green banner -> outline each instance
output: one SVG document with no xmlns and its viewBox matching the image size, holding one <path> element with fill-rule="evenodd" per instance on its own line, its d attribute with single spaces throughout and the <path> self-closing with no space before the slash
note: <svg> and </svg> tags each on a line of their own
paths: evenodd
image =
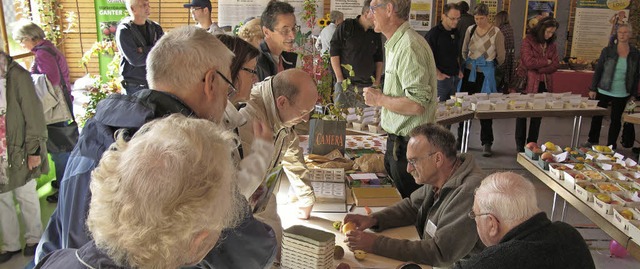
<svg viewBox="0 0 640 269">
<path fill-rule="evenodd" d="M 104 43 L 101 45 L 108 47 L 116 47 L 115 42 L 115 35 L 118 24 L 123 18 L 129 15 L 125 5 L 124 0 L 94 0 L 96 16 L 97 41 Z M 112 61 L 112 56 L 101 54 L 99 57 L 99 63 L 100 75 L 104 82 L 106 76 L 105 75 L 108 69 L 108 64 Z"/>
<path fill-rule="evenodd" d="M 625 9 L 629 7 L 631 1 L 629 0 L 578 0 L 577 3 L 576 7 L 579 8 L 601 8 L 615 10 L 619 11 Z"/>
</svg>

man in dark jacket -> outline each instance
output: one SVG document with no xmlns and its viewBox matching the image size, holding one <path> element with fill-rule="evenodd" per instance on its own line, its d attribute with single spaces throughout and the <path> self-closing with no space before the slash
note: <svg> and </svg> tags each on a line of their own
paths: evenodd
<svg viewBox="0 0 640 269">
<path fill-rule="evenodd" d="M 143 90 L 131 96 L 115 94 L 102 101 L 98 105 L 96 115 L 86 123 L 79 141 L 70 158 L 67 169 L 61 183 L 59 203 L 51 218 L 38 247 L 36 261 L 42 259 L 47 253 L 64 248 L 78 248 L 91 240 L 87 233 L 85 223 L 91 194 L 89 188 L 91 173 L 97 165 L 103 153 L 114 141 L 114 131 L 124 128 L 131 136 L 146 122 L 176 113 L 220 122 L 224 113 L 229 88 L 229 68 L 233 54 L 216 37 L 197 27 L 189 26 L 175 29 L 163 37 L 152 50 L 147 61 L 150 87 L 157 90 Z M 271 263 L 275 256 L 276 246 L 275 237 L 270 227 L 255 220 L 249 212 L 238 228 L 231 231 L 223 231 L 221 238 L 225 238 L 208 255 L 203 262 L 205 268 L 262 268 Z"/>
<path fill-rule="evenodd" d="M 455 94 L 458 83 L 463 75 L 460 66 L 459 58 L 460 32 L 456 29 L 457 25 L 461 18 L 461 13 L 457 4 L 451 3 L 444 6 L 444 10 L 439 24 L 428 32 L 425 37 L 431 48 L 434 55 L 437 71 L 438 85 L 437 83 L 439 101 L 443 102 L 451 98 L 449 97 Z"/>
<path fill-rule="evenodd" d="M 491 175 L 484 179 L 476 191 L 474 205 L 468 216 L 476 221 L 478 236 L 487 247 L 484 251 L 468 260 L 462 260 L 456 263 L 454 268 L 496 269 L 503 268 L 517 268 L 521 269 L 534 268 L 575 268 L 586 269 L 595 268 L 591 254 L 584 240 L 578 231 L 570 225 L 562 222 L 551 222 L 537 206 L 535 187 L 530 181 L 519 175 L 512 172 L 499 172 Z"/>
<path fill-rule="evenodd" d="M 150 51 L 164 33 L 162 28 L 156 23 L 148 19 L 150 15 L 150 8 L 148 0 L 126 0 L 126 4 L 130 17 L 124 18 L 117 28 L 116 35 L 116 44 L 121 55 L 120 68 L 120 73 L 123 78 L 121 83 L 127 94 L 131 95 L 140 90 L 148 88 L 148 84 L 146 78 L 146 60 Z"/>
<path fill-rule="evenodd" d="M 261 81 L 270 76 L 272 76 L 284 70 L 296 67 L 297 53 L 290 52 L 293 48 L 296 34 L 299 28 L 296 24 L 296 18 L 294 13 L 294 9 L 288 2 L 270 1 L 261 16 L 262 26 L 262 30 L 265 36 L 264 40 L 260 44 L 261 55 L 257 58 L 257 66 L 258 78 Z"/>
</svg>

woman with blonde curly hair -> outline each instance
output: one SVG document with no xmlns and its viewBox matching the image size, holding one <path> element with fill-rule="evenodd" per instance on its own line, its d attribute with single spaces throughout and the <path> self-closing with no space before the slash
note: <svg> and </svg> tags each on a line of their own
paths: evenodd
<svg viewBox="0 0 640 269">
<path fill-rule="evenodd" d="M 233 180 L 235 171 L 230 154 L 219 154 L 232 151 L 230 140 L 235 136 L 223 128 L 207 120 L 188 118 L 178 113 L 163 119 L 156 120 L 144 125 L 129 142 L 125 142 L 126 132 L 118 132 L 116 141 L 104 155 L 92 176 L 91 187 L 92 196 L 87 221 L 87 226 L 94 239 L 78 249 L 66 249 L 55 251 L 40 261 L 37 268 L 175 268 L 192 265 L 201 261 L 218 241 L 222 230 L 236 226 L 245 213 Z"/>
<path fill-rule="evenodd" d="M 255 18 L 250 20 L 240 27 L 238 31 L 238 36 L 244 40 L 250 43 L 257 48 L 259 48 L 259 44 L 264 38 L 264 34 L 261 27 L 261 18 Z"/>
</svg>

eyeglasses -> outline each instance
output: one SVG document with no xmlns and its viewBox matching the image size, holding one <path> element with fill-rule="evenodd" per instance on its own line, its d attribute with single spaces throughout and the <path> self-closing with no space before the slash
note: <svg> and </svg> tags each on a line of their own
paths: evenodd
<svg viewBox="0 0 640 269">
<path fill-rule="evenodd" d="M 491 213 L 484 213 L 474 214 L 476 213 L 472 210 L 468 213 L 468 217 L 471 219 L 474 219 L 474 221 L 476 217 L 487 215 L 491 215 Z"/>
<path fill-rule="evenodd" d="M 227 96 L 230 97 L 234 96 L 238 91 L 230 80 L 226 77 L 220 72 L 217 70 L 216 69 L 216 73 L 221 76 L 222 80 L 223 79 L 227 84 L 228 82 L 229 88 Z"/>
<path fill-rule="evenodd" d="M 432 156 L 434 154 L 438 152 L 432 152 L 430 153 L 429 153 L 425 156 L 409 159 L 407 160 L 408 164 L 414 167 L 415 169 L 416 165 L 416 162 L 420 160 L 421 159 L 427 158 Z"/>
<path fill-rule="evenodd" d="M 447 16 L 449 15 L 444 14 L 444 16 L 453 21 L 460 21 L 461 19 L 461 17 L 454 18 L 452 17 Z"/>
<path fill-rule="evenodd" d="M 258 74 L 258 72 L 256 70 L 247 68 L 245 67 L 241 67 L 241 70 L 245 71 L 257 76 Z"/>
<path fill-rule="evenodd" d="M 384 5 L 386 5 L 386 3 L 382 3 L 377 5 L 371 6 L 369 6 L 369 8 L 372 14 L 375 14 L 375 9 Z"/>
<path fill-rule="evenodd" d="M 274 30 L 282 35 L 287 36 L 291 34 L 292 33 L 296 33 L 300 30 L 300 26 L 296 25 L 295 24 L 293 28 L 286 28 L 286 27 L 282 29 L 278 30 L 279 29 L 274 29 Z"/>
</svg>

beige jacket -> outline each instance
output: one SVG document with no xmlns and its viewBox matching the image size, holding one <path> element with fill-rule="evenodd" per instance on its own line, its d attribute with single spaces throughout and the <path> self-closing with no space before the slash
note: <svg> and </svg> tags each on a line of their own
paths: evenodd
<svg viewBox="0 0 640 269">
<path fill-rule="evenodd" d="M 298 206 L 303 207 L 312 206 L 315 202 L 315 197 L 312 189 L 309 183 L 304 181 L 308 170 L 304 162 L 302 149 L 299 145 L 299 138 L 293 127 L 286 124 L 281 121 L 277 111 L 272 89 L 272 78 L 267 78 L 263 82 L 256 84 L 252 90 L 251 96 L 246 107 L 242 108 L 240 112 L 248 122 L 244 126 L 240 127 L 240 136 L 243 144 L 243 148 L 249 148 L 254 139 L 252 120 L 261 120 L 271 127 L 274 135 L 274 144 L 275 148 L 268 170 L 282 163 L 286 175 L 298 199 Z"/>
</svg>

